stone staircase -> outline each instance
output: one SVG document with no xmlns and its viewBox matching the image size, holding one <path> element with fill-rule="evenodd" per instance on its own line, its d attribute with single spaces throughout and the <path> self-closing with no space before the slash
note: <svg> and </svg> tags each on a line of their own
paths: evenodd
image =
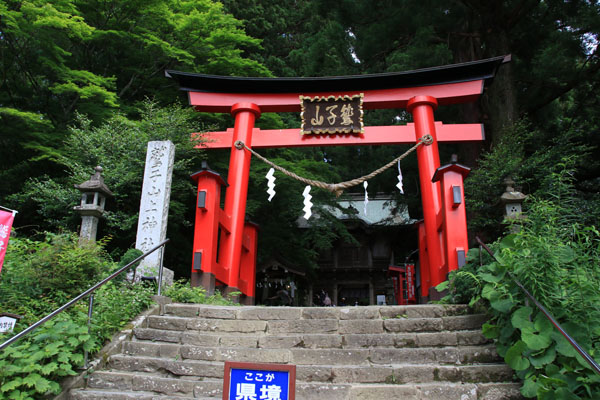
<svg viewBox="0 0 600 400">
<path fill-rule="evenodd" d="M 120 352 L 109 357 L 104 370 L 97 370 L 88 375 L 85 388 L 71 389 L 68 397 L 73 400 L 124 399 L 149 400 L 222 399 L 224 361 L 296 364 L 296 400 L 440 399 L 474 400 L 520 399 L 519 384 L 513 381 L 513 372 L 498 356 L 493 345 L 481 335 L 481 326 L 485 319 L 483 315 L 468 314 L 467 307 L 459 305 L 438 305 L 300 308 L 288 307 L 233 307 L 181 304 L 166 304 L 164 315 L 148 315 L 130 338 L 122 343 Z"/>
</svg>

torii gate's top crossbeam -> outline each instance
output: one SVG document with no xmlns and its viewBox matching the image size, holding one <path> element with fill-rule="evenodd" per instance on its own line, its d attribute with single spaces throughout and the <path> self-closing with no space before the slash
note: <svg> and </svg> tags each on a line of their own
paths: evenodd
<svg viewBox="0 0 600 400">
<path fill-rule="evenodd" d="M 510 55 L 483 60 L 404 72 L 332 77 L 284 78 L 236 77 L 209 75 L 167 70 L 165 75 L 176 80 L 181 89 L 188 92 L 190 103 L 196 110 L 206 112 L 230 113 L 233 104 L 246 102 L 255 104 L 263 112 L 299 112 L 301 107 L 299 95 L 313 96 L 346 95 L 364 93 L 364 109 L 405 108 L 409 99 L 417 94 L 436 98 L 439 105 L 473 102 L 483 91 L 484 83 L 495 75 L 496 70 L 501 64 L 510 60 Z"/>
</svg>

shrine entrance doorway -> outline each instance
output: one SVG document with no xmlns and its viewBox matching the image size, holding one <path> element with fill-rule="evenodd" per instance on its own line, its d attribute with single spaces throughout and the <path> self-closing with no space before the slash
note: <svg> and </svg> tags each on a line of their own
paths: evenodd
<svg viewBox="0 0 600 400">
<path fill-rule="evenodd" d="M 210 132 L 205 135 L 207 148 L 230 148 L 231 152 L 227 183 L 215 172 L 205 168 L 192 175 L 198 186 L 192 269 L 192 286 L 202 285 L 211 293 L 217 285 L 224 286 L 226 294 L 237 290 L 242 293 L 241 302 L 254 304 L 256 259 L 257 227 L 244 221 L 252 149 L 283 147 L 357 145 L 416 144 L 423 214 L 423 221 L 419 225 L 419 248 L 421 297 L 427 299 L 431 288 L 444 281 L 449 271 L 457 269 L 465 263 L 468 246 L 463 180 L 469 169 L 456 163 L 440 166 L 438 143 L 478 141 L 484 140 L 483 124 L 446 125 L 433 119 L 436 107 L 476 101 L 501 65 L 511 60 L 509 55 L 484 60 L 405 72 L 336 77 L 292 78 L 253 78 L 207 75 L 168 70 L 166 76 L 173 78 L 188 95 L 190 105 L 200 112 L 229 113 L 235 117 L 234 127 L 222 132 Z M 362 126 L 362 109 L 405 109 L 413 116 L 413 123 L 402 126 Z M 262 130 L 254 126 L 257 118 L 264 112 L 303 112 L 302 129 Z M 221 186 L 226 186 L 224 208 L 220 207 Z"/>
</svg>

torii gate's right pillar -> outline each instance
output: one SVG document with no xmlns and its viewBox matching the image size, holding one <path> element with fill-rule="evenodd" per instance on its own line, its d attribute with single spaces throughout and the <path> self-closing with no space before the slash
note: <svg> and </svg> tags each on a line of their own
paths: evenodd
<svg viewBox="0 0 600 400">
<path fill-rule="evenodd" d="M 439 182 L 432 182 L 432 178 L 440 165 L 438 146 L 433 113 L 438 104 L 436 98 L 429 96 L 415 96 L 408 101 L 407 109 L 413 116 L 417 141 L 427 135 L 431 135 L 432 143 L 427 145 L 422 145 L 417 148 L 417 154 L 423 211 L 429 269 L 429 286 L 422 291 L 428 293 L 430 288 L 434 287 L 445 280 L 448 272 L 445 266 L 443 237 L 438 219 L 442 211 L 442 200 Z"/>
</svg>

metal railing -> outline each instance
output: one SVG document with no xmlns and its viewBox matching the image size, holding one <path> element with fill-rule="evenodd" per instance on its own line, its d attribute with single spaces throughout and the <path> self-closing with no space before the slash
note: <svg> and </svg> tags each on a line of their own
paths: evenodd
<svg viewBox="0 0 600 400">
<path fill-rule="evenodd" d="M 157 293 L 161 296 L 161 289 L 163 269 L 163 261 L 164 247 L 170 239 L 166 239 L 147 252 L 141 255 L 123 267 L 119 269 L 104 279 L 63 305 L 16 335 L 3 342 L 0 346 L 1 350 L 22 338 L 46 322 L 67 309 L 86 296 L 90 295 L 88 313 L 88 330 L 90 329 L 94 298 L 94 292 L 99 288 L 116 277 L 128 270 L 131 266 L 140 261 L 160 248 L 162 248 L 161 252 L 159 270 L 159 276 Z M 86 349 L 84 357 L 84 368 L 87 368 L 87 362 L 88 354 Z"/>
<path fill-rule="evenodd" d="M 571 345 L 585 360 L 597 374 L 600 374 L 600 366 L 562 327 L 558 322 L 542 304 L 533 296 L 511 272 L 507 271 L 508 275 L 515 283 L 546 317 Z M 480 238 L 476 237 L 477 241 L 484 250 L 496 261 L 498 261 L 492 252 L 486 244 L 482 242 Z"/>
</svg>

